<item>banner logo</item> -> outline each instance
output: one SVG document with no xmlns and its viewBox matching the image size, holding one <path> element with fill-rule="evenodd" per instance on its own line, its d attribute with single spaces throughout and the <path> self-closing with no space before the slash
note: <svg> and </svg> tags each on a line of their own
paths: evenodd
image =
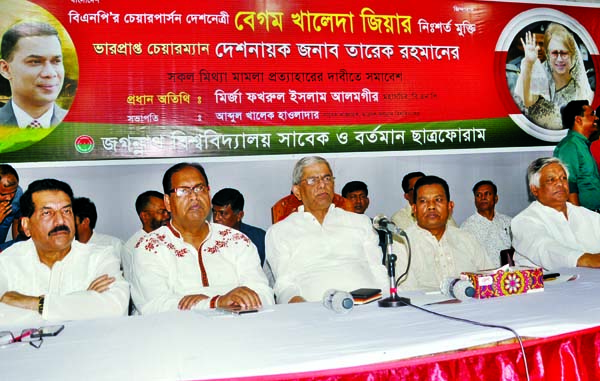
<svg viewBox="0 0 600 381">
<path fill-rule="evenodd" d="M 88 135 L 82 135 L 76 138 L 74 145 L 75 145 L 75 149 L 80 153 L 84 153 L 85 154 L 89 153 L 93 150 L 95 145 L 94 141 L 92 137 Z"/>
</svg>

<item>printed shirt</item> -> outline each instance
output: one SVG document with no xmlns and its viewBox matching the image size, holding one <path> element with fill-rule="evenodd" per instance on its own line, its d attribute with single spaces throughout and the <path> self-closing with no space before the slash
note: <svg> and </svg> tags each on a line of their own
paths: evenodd
<svg viewBox="0 0 600 381">
<path fill-rule="evenodd" d="M 143 314 L 173 310 L 177 310 L 179 301 L 186 295 L 202 294 L 208 297 L 195 305 L 192 309 L 209 309 L 211 297 L 225 294 L 237 287 L 246 286 L 258 294 L 263 305 L 273 304 L 273 293 L 262 270 L 256 248 L 247 236 L 238 231 L 219 224 L 206 222 L 209 227 L 209 233 L 198 250 L 192 245 L 184 241 L 180 234 L 171 224 L 161 227 L 146 235 L 136 245 L 133 256 L 133 273 L 132 296 L 137 309 Z"/>
<path fill-rule="evenodd" d="M 511 218 L 505 215 L 495 212 L 493 220 L 489 220 L 478 213 L 472 215 L 461 225 L 461 229 L 468 231 L 473 235 L 486 250 L 489 259 L 491 263 L 495 268 L 500 267 L 500 251 L 511 248 L 511 237 L 510 230 Z"/>
</svg>

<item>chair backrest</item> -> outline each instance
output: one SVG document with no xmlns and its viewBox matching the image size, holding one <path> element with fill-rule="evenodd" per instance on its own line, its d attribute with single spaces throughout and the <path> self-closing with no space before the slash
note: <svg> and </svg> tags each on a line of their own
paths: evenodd
<svg viewBox="0 0 600 381">
<path fill-rule="evenodd" d="M 284 219 L 293 212 L 297 211 L 299 206 L 302 205 L 302 201 L 297 198 L 294 194 L 290 194 L 277 201 L 271 208 L 272 216 L 272 223 L 274 224 Z M 354 211 L 351 202 L 347 199 L 338 194 L 334 194 L 333 202 L 335 206 L 343 209 L 347 211 Z"/>
</svg>

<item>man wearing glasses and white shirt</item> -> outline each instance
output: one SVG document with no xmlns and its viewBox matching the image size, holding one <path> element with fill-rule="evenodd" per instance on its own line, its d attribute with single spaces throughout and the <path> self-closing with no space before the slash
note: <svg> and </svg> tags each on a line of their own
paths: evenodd
<svg viewBox="0 0 600 381">
<path fill-rule="evenodd" d="M 321 157 L 311 156 L 300 159 L 296 164 L 293 173 L 293 194 L 304 203 L 298 210 L 270 228 L 266 236 L 266 253 L 275 277 L 275 292 L 278 303 L 291 303 L 309 301 L 320 301 L 327 290 L 335 289 L 349 292 L 359 288 L 387 288 L 389 281 L 385 267 L 381 263 L 382 252 L 378 245 L 379 241 L 368 216 L 345 211 L 336 207 L 332 202 L 334 194 L 334 178 L 328 162 Z"/>
<path fill-rule="evenodd" d="M 172 214 L 170 222 L 148 234 L 138 242 L 134 250 L 132 296 L 137 309 L 143 314 L 174 310 L 206 309 L 220 307 L 233 307 L 252 308 L 273 303 L 273 293 L 262 270 L 256 247 L 246 235 L 234 229 L 207 221 L 211 208 L 208 179 L 202 166 L 194 163 L 179 163 L 168 169 L 163 178 L 165 208 Z"/>
</svg>

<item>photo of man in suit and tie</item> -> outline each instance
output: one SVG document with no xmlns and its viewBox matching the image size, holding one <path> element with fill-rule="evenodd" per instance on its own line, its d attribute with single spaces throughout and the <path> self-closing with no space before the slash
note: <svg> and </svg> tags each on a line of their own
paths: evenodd
<svg viewBox="0 0 600 381">
<path fill-rule="evenodd" d="M 48 23 L 38 22 L 22 22 L 11 26 L 2 36 L 0 52 L 0 74 L 10 83 L 11 98 L 0 110 L 0 126 L 27 128 L 48 128 L 53 127 L 60 123 L 68 112 L 55 103 L 63 87 L 65 73 L 61 40 L 56 29 Z"/>
</svg>

